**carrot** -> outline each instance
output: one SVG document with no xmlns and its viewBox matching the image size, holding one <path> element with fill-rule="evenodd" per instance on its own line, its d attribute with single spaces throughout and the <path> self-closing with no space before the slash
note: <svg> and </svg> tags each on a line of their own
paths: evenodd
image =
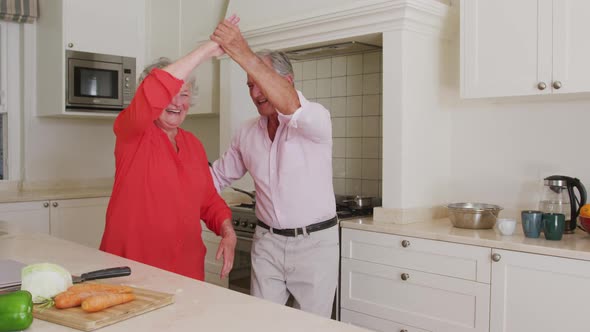
<svg viewBox="0 0 590 332">
<path fill-rule="evenodd" d="M 127 286 L 117 285 L 106 284 L 92 283 L 80 283 L 82 284 L 77 284 L 69 287 L 67 291 L 79 292 L 86 291 L 105 291 L 117 293 L 128 293 L 132 292 L 132 288 Z"/>
<path fill-rule="evenodd" d="M 72 286 L 66 291 L 59 294 L 54 297 L 55 307 L 59 309 L 62 309 L 80 306 L 84 300 L 92 296 L 113 293 L 113 294 L 124 293 L 132 293 L 133 289 L 127 286 L 123 286 L 100 284 L 81 284 Z"/>
<path fill-rule="evenodd" d="M 108 293 L 89 297 L 82 302 L 82 309 L 87 312 L 96 312 L 107 308 L 113 306 L 129 302 L 135 299 L 135 295 L 132 293 L 124 293 L 120 294 L 112 293 Z"/>
</svg>

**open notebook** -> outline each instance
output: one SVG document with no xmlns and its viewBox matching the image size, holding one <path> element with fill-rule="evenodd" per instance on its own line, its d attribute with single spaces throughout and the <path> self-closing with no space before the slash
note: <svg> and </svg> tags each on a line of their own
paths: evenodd
<svg viewBox="0 0 590 332">
<path fill-rule="evenodd" d="M 0 288 L 3 288 L 13 286 L 17 284 L 20 284 L 21 280 L 21 272 L 22 268 L 26 266 L 25 264 L 12 260 L 6 259 L 2 259 L 4 260 L 0 260 Z"/>
</svg>

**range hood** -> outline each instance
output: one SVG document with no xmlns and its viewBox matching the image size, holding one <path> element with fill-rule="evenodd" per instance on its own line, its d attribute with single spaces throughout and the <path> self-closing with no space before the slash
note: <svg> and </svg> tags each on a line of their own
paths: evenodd
<svg viewBox="0 0 590 332">
<path fill-rule="evenodd" d="M 381 46 L 363 43 L 355 41 L 349 41 L 351 42 L 340 43 L 314 47 L 300 49 L 296 50 L 286 51 L 287 56 L 292 60 L 296 60 L 317 59 L 325 57 L 330 57 L 338 55 L 347 55 L 376 50 L 381 50 Z"/>
</svg>

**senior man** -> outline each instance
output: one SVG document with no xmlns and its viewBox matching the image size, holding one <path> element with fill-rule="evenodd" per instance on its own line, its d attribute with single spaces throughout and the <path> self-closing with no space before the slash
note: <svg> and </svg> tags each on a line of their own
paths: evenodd
<svg viewBox="0 0 590 332">
<path fill-rule="evenodd" d="M 256 191 L 256 215 L 259 220 L 253 239 L 252 252 L 252 275 L 251 294 L 284 305 L 291 294 L 295 298 L 294 307 L 330 318 L 337 283 L 339 251 L 337 219 L 332 179 L 332 138 L 330 112 L 320 104 L 308 101 L 294 86 L 294 77 L 291 63 L 284 53 L 273 51 L 253 52 L 243 37 L 238 27 L 228 20 L 219 23 L 211 39 L 219 44 L 227 54 L 247 72 L 247 84 L 251 98 L 259 113 L 258 117 L 245 123 L 234 136 L 230 148 L 212 166 L 212 174 L 220 191 L 249 172 L 254 180 Z"/>
</svg>

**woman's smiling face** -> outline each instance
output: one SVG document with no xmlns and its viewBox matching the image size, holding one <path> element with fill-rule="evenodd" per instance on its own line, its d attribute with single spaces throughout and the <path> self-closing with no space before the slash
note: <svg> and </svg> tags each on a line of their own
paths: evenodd
<svg viewBox="0 0 590 332">
<path fill-rule="evenodd" d="M 163 111 L 159 117 L 156 121 L 156 124 L 161 128 L 165 130 L 178 128 L 183 122 L 190 107 L 190 103 L 192 96 L 192 87 L 190 83 L 184 83 L 181 89 L 177 95 L 173 97 L 170 103 Z"/>
</svg>

